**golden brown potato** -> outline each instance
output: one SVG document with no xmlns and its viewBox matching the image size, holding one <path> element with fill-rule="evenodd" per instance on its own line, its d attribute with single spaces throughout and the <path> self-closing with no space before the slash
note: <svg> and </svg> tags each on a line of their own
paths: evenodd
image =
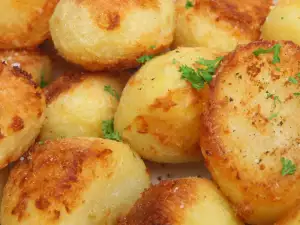
<svg viewBox="0 0 300 225">
<path fill-rule="evenodd" d="M 51 80 L 52 73 L 51 62 L 48 56 L 44 55 L 37 51 L 31 50 L 33 51 L 27 50 L 3 50 L 5 51 L 0 51 L 0 61 L 4 62 L 9 65 L 13 67 L 17 67 L 25 71 L 32 76 L 33 81 L 42 86 L 47 83 Z"/>
<path fill-rule="evenodd" d="M 45 91 L 47 102 L 47 107 L 45 112 L 46 118 L 40 136 L 40 140 L 54 139 L 64 137 L 103 137 L 103 135 L 101 127 L 102 121 L 112 119 L 119 103 L 119 97 L 125 84 L 122 82 L 123 75 L 128 76 L 126 74 L 92 73 L 83 73 L 79 74 L 66 74 L 60 77 L 46 88 Z M 112 91 L 106 91 L 105 86 L 109 86 Z"/>
<path fill-rule="evenodd" d="M 149 187 L 149 176 L 142 160 L 125 144 L 109 140 L 90 138 L 75 138 L 53 141 L 47 141 L 43 144 L 39 144 L 35 145 L 29 155 L 25 157 L 23 161 L 19 161 L 12 170 L 5 188 L 3 197 L 1 214 L 2 218 L 1 223 L 7 225 L 13 225 L 17 224 L 22 225 L 64 225 L 68 224 L 77 225 L 93 225 L 98 224 L 115 225 L 117 218 L 125 215 L 144 190 Z"/>
<path fill-rule="evenodd" d="M 194 68 L 198 67 L 196 61 L 201 57 L 208 59 L 215 59 L 217 55 L 213 52 L 205 48 L 180 48 L 164 55 L 156 57 L 141 68 L 130 80 L 127 84 L 123 92 L 115 117 L 115 128 L 122 136 L 124 141 L 128 142 L 132 147 L 136 151 L 144 158 L 155 162 L 178 163 L 201 160 L 201 153 L 198 145 L 199 133 L 200 115 L 206 103 L 208 87 L 206 87 L 198 91 L 192 87 L 190 83 L 182 78 L 182 73 L 179 71 L 182 66 L 186 65 Z"/>
<path fill-rule="evenodd" d="M 242 225 L 227 201 L 211 181 L 204 179 L 190 178 L 176 180 L 164 181 L 157 185 L 153 186 L 143 193 L 142 197 L 138 200 L 130 211 L 128 215 L 119 222 L 119 225 L 151 225 L 155 224 L 164 225 L 166 224 L 171 225 Z"/>
<path fill-rule="evenodd" d="M 249 43 L 251 41 L 258 40 L 260 36 L 260 28 L 269 12 L 269 9 L 272 3 L 272 0 L 226 0 L 219 1 L 207 0 L 192 0 L 192 5 L 188 5 L 186 0 L 177 0 L 176 5 L 176 11 L 177 19 L 174 46 L 203 47 L 213 48 L 220 51 L 231 51 L 239 44 Z"/>
<path fill-rule="evenodd" d="M 28 48 L 31 48 L 37 46 L 49 37 L 49 20 L 53 12 L 56 5 L 59 0 L 1 0 L 0 15 L 0 49 Z"/>
<path fill-rule="evenodd" d="M 288 215 L 284 216 L 284 217 L 274 224 L 275 225 L 300 225 L 300 206 L 298 206 L 298 207 L 291 211 Z"/>
<path fill-rule="evenodd" d="M 7 181 L 9 171 L 7 166 L 6 168 L 5 168 L 1 170 L 0 171 L 0 204 L 2 200 L 3 195 L 3 191 L 6 183 Z M 1 204 L 0 205 L 0 212 L 1 210 Z M 0 217 L 0 222 L 1 220 L 1 215 Z"/>
<path fill-rule="evenodd" d="M 299 65 L 300 55 L 300 47 L 292 42 L 258 41 L 238 48 L 224 59 L 218 70 L 210 96 L 210 104 L 202 122 L 200 139 L 202 152 L 206 160 L 209 169 L 214 179 L 218 184 L 223 192 L 235 206 L 238 213 L 247 223 L 264 225 L 273 223 L 295 207 L 300 197 L 300 154 L 300 122 L 298 118 L 300 111 L 300 69 Z"/>
<path fill-rule="evenodd" d="M 262 38 L 268 40 L 289 40 L 293 41 L 298 44 L 300 44 L 300 38 L 298 34 L 300 33 L 300 21 L 299 17 L 300 13 L 300 0 L 285 0 L 283 1 L 279 1 L 279 4 L 274 8 L 272 10 L 268 16 L 262 28 Z"/>
<path fill-rule="evenodd" d="M 1 63 L 0 66 L 0 138 L 0 168 L 4 168 L 7 164 L 16 160 L 24 153 L 35 140 L 39 133 L 44 120 L 45 98 L 40 88 L 31 80 L 31 76 L 17 68 L 12 68 Z"/>
<path fill-rule="evenodd" d="M 174 17 L 175 12 L 173 0 L 126 0 L 122 1 L 118 0 L 61 0 L 58 5 L 50 21 L 50 30 L 55 46 L 61 55 L 69 61 L 81 65 L 85 68 L 92 71 L 99 70 L 122 70 L 128 68 L 133 68 L 139 65 L 137 59 L 144 55 L 156 54 L 163 51 L 169 47 L 173 40 L 173 34 L 175 26 Z"/>
</svg>

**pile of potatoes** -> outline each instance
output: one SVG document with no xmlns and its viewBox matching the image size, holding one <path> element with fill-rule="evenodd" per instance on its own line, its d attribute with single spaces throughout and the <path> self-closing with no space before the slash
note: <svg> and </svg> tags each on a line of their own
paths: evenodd
<svg viewBox="0 0 300 225">
<path fill-rule="evenodd" d="M 300 0 L 282 0 L 275 4 L 270 0 L 91 0 L 1 0 L 0 6 L 0 225 L 7 225 L 260 225 L 300 225 L 300 122 L 298 118 L 300 111 Z M 177 164 L 190 163 L 205 164 L 213 179 L 190 177 L 165 180 L 154 185 L 146 161 L 165 164 Z"/>
</svg>

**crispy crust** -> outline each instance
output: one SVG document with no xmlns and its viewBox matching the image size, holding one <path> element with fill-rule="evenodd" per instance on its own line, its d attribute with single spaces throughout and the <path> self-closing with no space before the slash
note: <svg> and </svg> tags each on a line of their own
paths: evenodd
<svg viewBox="0 0 300 225">
<path fill-rule="evenodd" d="M 27 1 L 26 3 L 17 1 L 10 1 L 13 3 L 8 3 L 9 7 L 13 7 L 15 14 L 18 10 L 22 13 L 27 10 L 29 10 L 28 18 L 22 18 L 22 21 L 16 24 L 12 24 L 9 28 L 6 24 L 1 24 L 0 27 L 3 32 L 0 36 L 0 49 L 23 48 L 33 48 L 41 43 L 49 37 L 49 20 L 59 0 L 47 0 L 45 4 L 41 6 L 40 10 L 34 10 L 27 6 L 31 3 Z M 2 10 L 6 10 L 3 7 Z"/>
<path fill-rule="evenodd" d="M 293 95 L 298 86 L 287 81 L 289 77 L 299 73 L 300 47 L 289 41 L 278 42 L 274 41 L 261 41 L 238 47 L 234 52 L 229 54 L 223 61 L 217 72 L 211 94 L 209 109 L 206 111 L 202 125 L 200 142 L 207 166 L 221 189 L 234 204 L 238 213 L 247 223 L 258 224 L 268 224 L 274 222 L 289 210 L 295 206 L 300 197 L 298 193 L 300 183 L 298 170 L 293 176 L 282 176 L 280 172 L 282 167 L 279 158 L 284 157 L 292 160 L 296 165 L 300 165 L 299 151 L 297 133 L 298 122 L 293 119 L 297 111 L 298 99 Z M 281 63 L 272 64 L 273 54 L 262 54 L 257 57 L 252 53 L 259 48 L 267 49 L 278 43 L 281 45 L 280 57 Z M 266 91 L 279 96 L 283 105 L 276 118 L 270 119 L 275 99 L 266 99 Z M 282 145 L 284 140 L 286 144 Z"/>
</svg>

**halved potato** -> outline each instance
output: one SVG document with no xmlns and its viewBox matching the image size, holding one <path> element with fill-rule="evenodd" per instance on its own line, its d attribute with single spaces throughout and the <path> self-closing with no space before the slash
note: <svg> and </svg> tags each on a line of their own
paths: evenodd
<svg viewBox="0 0 300 225">
<path fill-rule="evenodd" d="M 0 66 L 0 139 L 0 168 L 4 168 L 7 164 L 16 160 L 24 153 L 35 140 L 39 133 L 44 119 L 44 112 L 46 105 L 44 95 L 39 87 L 31 80 L 31 76 L 17 68 L 12 68 L 2 63 Z"/>
<path fill-rule="evenodd" d="M 214 179 L 218 184 L 223 192 L 235 206 L 238 213 L 247 223 L 264 225 L 273 223 L 296 206 L 300 195 L 300 121 L 297 117 L 300 113 L 300 63 L 300 47 L 292 42 L 258 41 L 238 48 L 224 59 L 218 70 L 211 93 L 210 104 L 202 122 L 200 142 L 202 151 L 210 171 Z"/>
<path fill-rule="evenodd" d="M 78 225 L 90 225 L 101 224 L 112 225 L 116 224 L 118 218 L 126 214 L 145 188 L 148 188 L 150 181 L 145 165 L 138 155 L 131 151 L 127 145 L 109 140 L 88 138 L 74 138 L 54 141 L 46 141 L 45 143 L 35 145 L 23 161 L 19 161 L 12 170 L 5 188 L 2 203 L 2 219 L 1 223 L 7 225 L 13 225 L 17 224 L 22 225 L 63 225 L 67 224 Z"/>
<path fill-rule="evenodd" d="M 116 0 L 83 0 L 79 1 L 69 0 L 60 0 L 50 21 L 50 28 L 53 41 L 59 53 L 70 62 L 81 65 L 86 69 L 93 71 L 100 70 L 122 70 L 139 66 L 137 60 L 140 56 L 160 53 L 169 47 L 173 40 L 173 34 L 175 27 L 175 13 L 173 0 L 128 0 L 124 1 Z"/>
<path fill-rule="evenodd" d="M 299 17 L 300 13 L 300 0 L 281 0 L 272 10 L 268 16 L 262 28 L 262 38 L 268 40 L 290 40 L 296 42 L 294 43 L 300 44 L 300 38 L 298 34 L 300 33 L 300 21 Z"/>
<path fill-rule="evenodd" d="M 53 12 L 55 7 L 59 0 L 1 0 L 0 15 L 0 49 L 30 48 L 37 46 L 49 37 L 49 20 Z"/>
<path fill-rule="evenodd" d="M 141 68 L 130 80 L 127 84 L 123 92 L 115 117 L 115 128 L 122 136 L 124 141 L 128 142 L 132 147 L 136 151 L 144 158 L 155 162 L 174 163 L 178 163 L 201 160 L 201 152 L 198 145 L 200 119 L 200 115 L 206 104 L 208 87 L 207 86 L 199 91 L 193 88 L 190 82 L 183 79 L 180 70 L 181 66 L 188 66 L 196 69 L 197 65 L 196 61 L 202 57 L 206 59 L 214 59 L 218 56 L 213 52 L 205 48 L 180 48 L 164 55 L 156 57 Z"/>
<path fill-rule="evenodd" d="M 269 9 L 272 4 L 272 0 L 223 0 L 219 1 L 205 0 L 193 0 L 189 1 L 185 0 L 176 0 L 176 10 L 177 20 L 174 45 L 176 46 L 199 47 L 204 47 L 213 48 L 220 51 L 231 51 L 238 45 L 248 43 L 255 40 L 258 40 L 260 36 L 260 28 L 269 12 Z M 191 1 L 191 5 L 187 3 Z"/>
<path fill-rule="evenodd" d="M 150 225 L 157 224 L 162 225 L 166 224 L 171 225 L 241 225 L 243 224 L 237 217 L 227 201 L 213 183 L 209 180 L 196 178 L 186 178 L 182 179 L 164 181 L 157 185 L 153 186 L 143 193 L 142 197 L 137 201 L 127 216 L 122 219 L 119 223 L 119 225 Z"/>
<path fill-rule="evenodd" d="M 112 119 L 117 108 L 122 90 L 125 84 L 123 80 L 128 74 L 90 73 L 70 73 L 60 77 L 45 89 L 45 94 L 47 99 L 46 118 L 40 136 L 40 140 L 54 139 L 64 137 L 103 137 L 101 126 L 102 122 L 103 121 Z M 109 87 L 110 91 L 106 90 L 105 86 Z"/>
<path fill-rule="evenodd" d="M 42 54 L 38 51 L 34 50 L 3 50 L 5 51 L 0 51 L 0 61 L 4 62 L 9 65 L 13 67 L 17 67 L 25 71 L 32 76 L 33 81 L 34 81 L 39 85 L 47 84 L 51 79 L 52 75 L 51 72 L 52 74 L 51 62 L 48 56 Z"/>
</svg>

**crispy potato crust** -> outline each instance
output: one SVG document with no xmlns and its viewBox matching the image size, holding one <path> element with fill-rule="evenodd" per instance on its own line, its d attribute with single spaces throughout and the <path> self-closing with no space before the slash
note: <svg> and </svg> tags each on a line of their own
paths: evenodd
<svg viewBox="0 0 300 225">
<path fill-rule="evenodd" d="M 18 162 L 12 170 L 10 174 L 8 182 L 5 188 L 2 204 L 2 223 L 9 225 L 16 224 L 29 224 L 33 225 L 44 224 L 46 225 L 51 224 L 106 224 L 110 225 L 115 224 L 117 217 L 125 213 L 138 197 L 143 190 L 148 187 L 149 179 L 145 166 L 140 158 L 132 152 L 125 144 L 102 139 L 82 138 L 73 138 L 54 141 L 47 141 L 41 144 L 36 144 L 24 158 L 24 160 Z M 127 187 L 121 187 L 126 180 Z M 130 172 L 134 168 L 136 172 Z"/>
<path fill-rule="evenodd" d="M 62 0 L 58 5 L 50 22 L 50 27 L 51 33 L 55 46 L 60 54 L 69 61 L 81 65 L 85 68 L 92 71 L 105 70 L 121 70 L 138 67 L 140 64 L 136 61 L 140 56 L 147 55 L 154 55 L 164 51 L 169 47 L 173 40 L 173 34 L 175 26 L 174 19 L 175 15 L 174 4 L 172 0 L 114 0 L 108 1 L 102 0 L 98 1 L 92 0 Z"/>
<path fill-rule="evenodd" d="M 16 160 L 25 152 L 34 141 L 38 134 L 44 120 L 45 98 L 42 92 L 32 80 L 30 75 L 18 68 L 11 68 L 4 64 L 0 64 L 0 80 L 1 84 L 0 91 L 0 103 L 1 101 L 0 110 L 0 131 L 1 135 L 0 142 L 0 168 L 4 168 L 7 164 Z"/>
<path fill-rule="evenodd" d="M 40 84 L 42 78 L 47 84 L 51 79 L 52 73 L 51 62 L 48 56 L 44 55 L 40 52 L 37 50 L 2 50 L 4 51 L 0 51 L 0 61 L 4 62 L 8 65 L 12 66 L 13 67 L 19 67 L 20 69 L 25 71 L 32 76 L 33 81 L 34 81 L 38 84 Z"/>
<path fill-rule="evenodd" d="M 37 46 L 49 37 L 49 20 L 53 12 L 55 7 L 59 0 L 29 0 L 25 1 L 7 0 L 2 0 L 1 2 L 0 15 L 1 13 L 0 24 L 0 49 L 31 48 Z"/>
<path fill-rule="evenodd" d="M 177 18 L 177 22 L 175 42 L 175 46 L 198 46 L 202 47 L 215 48 L 222 51 L 231 51 L 239 44 L 247 43 L 251 41 L 258 40 L 260 36 L 260 28 L 269 12 L 273 0 L 249 0 L 245 1 L 231 0 L 213 1 L 215 0 L 194 0 L 194 6 L 188 9 L 185 6 L 187 0 L 179 0 L 176 2 Z"/>
<path fill-rule="evenodd" d="M 300 88 L 297 75 L 300 71 L 300 47 L 292 42 L 258 41 L 238 48 L 224 59 L 217 72 L 210 98 L 210 104 L 202 122 L 200 144 L 209 170 L 225 195 L 233 202 L 238 213 L 248 224 L 272 224 L 295 206 L 300 198 L 299 192 L 300 184 L 300 176 L 298 168 L 294 175 L 285 176 L 281 175 L 282 166 L 281 161 L 282 157 L 289 159 L 298 167 L 300 166 L 299 147 L 300 124 L 298 119 L 300 104 L 297 94 Z M 252 53 L 260 48 L 267 49 L 272 47 L 276 44 L 280 44 L 280 63 L 273 63 L 274 53 L 267 53 L 256 56 Z M 290 77 L 296 78 L 296 83 L 289 82 Z"/>
<path fill-rule="evenodd" d="M 225 199 L 213 184 L 209 181 L 204 179 L 190 178 L 176 180 L 164 181 L 157 185 L 153 186 L 143 193 L 142 197 L 137 201 L 127 216 L 120 220 L 119 225 L 151 225 L 153 224 L 162 225 L 166 224 L 171 225 L 195 225 L 199 224 L 220 225 L 228 225 L 241 224 L 235 216 Z M 212 213 L 223 212 L 219 216 L 218 222 L 215 219 L 215 214 Z"/>
</svg>

